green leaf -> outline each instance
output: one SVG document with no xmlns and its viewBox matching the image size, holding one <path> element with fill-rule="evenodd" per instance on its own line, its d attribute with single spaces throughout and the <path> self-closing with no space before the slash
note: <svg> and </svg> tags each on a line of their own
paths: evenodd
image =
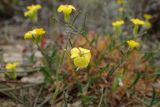
<svg viewBox="0 0 160 107">
<path fill-rule="evenodd" d="M 130 85 L 128 89 L 131 89 L 134 85 L 135 87 L 135 85 L 139 80 L 141 76 L 141 73 L 140 72 L 136 72 L 136 77 L 132 84 Z"/>
<path fill-rule="evenodd" d="M 143 58 L 148 61 L 152 60 L 154 57 L 154 53 L 152 52 L 148 52 L 144 54 Z"/>
<path fill-rule="evenodd" d="M 106 64 L 106 66 L 102 68 L 101 67 L 99 72 L 101 73 L 101 74 L 105 72 L 109 67 L 110 64 Z"/>
<path fill-rule="evenodd" d="M 113 66 L 109 71 L 109 74 L 107 75 L 111 76 L 113 75 L 113 74 L 121 64 L 123 62 L 121 61 L 118 63 L 120 64 L 114 65 Z"/>
<path fill-rule="evenodd" d="M 45 78 L 45 81 L 48 82 L 53 82 L 52 77 L 51 79 L 52 73 L 49 68 L 50 67 L 45 66 L 43 67 L 41 67 L 40 70 L 43 74 Z"/>
<path fill-rule="evenodd" d="M 156 92 L 154 87 L 152 87 L 152 98 L 150 104 L 151 107 L 152 107 L 152 106 L 154 103 L 156 96 Z"/>
<path fill-rule="evenodd" d="M 87 104 L 93 100 L 94 99 L 96 99 L 96 96 L 83 96 L 81 99 L 82 104 Z"/>
<path fill-rule="evenodd" d="M 115 41 L 114 40 L 109 44 L 108 48 L 110 52 L 115 46 Z"/>
<path fill-rule="evenodd" d="M 76 86 L 81 94 L 83 91 L 83 85 L 84 84 L 80 83 L 80 81 L 77 81 Z"/>
<path fill-rule="evenodd" d="M 160 69 L 157 69 L 154 74 L 160 76 Z"/>
<path fill-rule="evenodd" d="M 114 80 L 112 84 L 112 88 L 111 86 L 113 92 L 117 90 L 119 81 L 118 82 L 118 78 L 114 78 Z"/>
<path fill-rule="evenodd" d="M 17 76 L 15 71 L 10 71 L 12 72 L 6 72 L 6 75 L 11 78 L 16 79 Z"/>
</svg>

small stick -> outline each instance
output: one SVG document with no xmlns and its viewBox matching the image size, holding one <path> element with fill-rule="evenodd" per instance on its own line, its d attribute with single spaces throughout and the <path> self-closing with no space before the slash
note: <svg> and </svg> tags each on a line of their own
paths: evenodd
<svg viewBox="0 0 160 107">
<path fill-rule="evenodd" d="M 103 90 L 104 92 L 104 88 L 102 88 L 102 90 L 100 91 L 102 91 L 99 104 L 98 103 L 98 107 L 102 107 L 101 106 L 103 100 L 104 94 Z"/>
<path fill-rule="evenodd" d="M 5 84 L 5 83 L 9 83 L 22 84 L 27 84 L 27 82 L 23 82 L 14 80 L 0 80 L 0 83 Z"/>
<path fill-rule="evenodd" d="M 38 100 L 43 89 L 43 87 L 42 85 L 38 93 L 36 99 L 35 97 L 34 106 L 32 107 L 36 107 L 37 105 Z"/>
<path fill-rule="evenodd" d="M 43 82 L 41 83 L 29 84 L 22 86 L 20 86 L 12 88 L 8 88 L 0 89 L 0 92 L 9 91 L 18 90 L 24 88 L 35 87 L 35 86 L 43 84 Z"/>
</svg>

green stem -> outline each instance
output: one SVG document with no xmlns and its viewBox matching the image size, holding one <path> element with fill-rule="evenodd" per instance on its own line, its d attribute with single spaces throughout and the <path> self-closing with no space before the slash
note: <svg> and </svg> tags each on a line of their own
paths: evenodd
<svg viewBox="0 0 160 107">
<path fill-rule="evenodd" d="M 50 58 L 38 44 L 37 45 L 38 49 L 41 53 L 45 59 L 51 73 L 52 69 L 52 64 Z"/>
<path fill-rule="evenodd" d="M 64 19 L 66 23 L 69 23 L 70 21 L 70 15 L 66 14 L 64 14 Z"/>
<path fill-rule="evenodd" d="M 133 31 L 133 35 L 135 39 L 138 35 L 138 27 L 139 29 L 138 25 L 135 25 Z"/>
<path fill-rule="evenodd" d="M 61 67 L 63 63 L 64 59 L 64 58 L 66 51 L 63 51 L 62 57 L 61 55 L 59 62 L 58 60 L 58 66 L 56 72 L 56 82 L 60 81 L 59 80 L 59 72 L 60 72 L 62 67 Z M 57 85 L 55 91 L 53 95 L 53 99 L 55 99 L 57 96 L 59 92 L 59 85 L 57 88 Z"/>
<path fill-rule="evenodd" d="M 63 51 L 62 56 L 59 58 L 58 65 L 56 72 L 56 81 L 58 81 L 58 74 L 61 70 L 61 67 L 63 63 L 66 51 Z"/>
</svg>

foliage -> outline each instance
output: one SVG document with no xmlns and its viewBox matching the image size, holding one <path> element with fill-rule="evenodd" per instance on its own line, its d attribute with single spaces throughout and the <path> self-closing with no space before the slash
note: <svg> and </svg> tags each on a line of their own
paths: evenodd
<svg viewBox="0 0 160 107">
<path fill-rule="evenodd" d="M 153 17 L 145 14 L 143 19 L 134 17 L 130 18 L 125 16 L 127 13 L 126 5 L 127 7 L 127 1 L 123 0 L 118 0 L 114 2 L 120 9 L 117 10 L 117 16 L 112 23 L 112 28 L 111 33 L 106 33 L 103 35 L 98 34 L 94 31 L 86 32 L 84 28 L 76 25 L 78 21 L 81 14 L 77 12 L 79 12 L 78 7 L 71 5 L 63 5 L 57 6 L 57 14 L 54 18 L 54 21 L 62 26 L 65 33 L 60 35 L 57 40 L 50 42 L 45 42 L 50 40 L 46 38 L 47 34 L 47 30 L 44 30 L 44 28 L 37 28 L 36 25 L 41 20 L 38 20 L 38 9 L 43 9 L 43 6 L 39 5 L 38 4 L 39 8 L 31 12 L 34 17 L 28 17 L 32 22 L 33 27 L 31 31 L 27 32 L 24 36 L 25 39 L 31 39 L 32 43 L 36 46 L 43 56 L 43 65 L 39 65 L 40 71 L 44 77 L 44 84 L 42 85 L 48 93 L 49 98 L 55 105 L 60 102 L 67 106 L 70 102 L 81 102 L 80 105 L 83 106 L 95 106 L 102 107 L 106 105 L 116 107 L 114 106 L 126 104 L 124 105 L 127 106 L 138 105 L 143 106 L 150 106 L 158 104 L 158 97 L 159 90 L 154 84 L 154 83 L 159 75 L 159 68 L 155 67 L 151 64 L 151 61 L 156 52 L 154 54 L 143 51 L 143 45 L 144 43 L 141 37 L 146 35 L 147 30 L 151 27 L 150 19 Z M 61 18 L 59 12 L 63 12 L 63 16 Z M 130 31 L 126 30 L 131 27 Z M 84 22 L 85 25 L 88 22 Z M 14 76 L 15 80 L 17 78 Z"/>
</svg>

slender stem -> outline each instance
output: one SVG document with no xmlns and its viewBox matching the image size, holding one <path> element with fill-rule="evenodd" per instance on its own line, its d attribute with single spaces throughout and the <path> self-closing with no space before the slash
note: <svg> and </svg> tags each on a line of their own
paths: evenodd
<svg viewBox="0 0 160 107">
<path fill-rule="evenodd" d="M 104 93 L 103 94 L 104 89 L 103 87 L 101 91 L 102 93 L 101 94 L 100 101 L 98 105 L 98 107 L 101 107 L 102 101 L 103 101 Z"/>
<path fill-rule="evenodd" d="M 136 38 L 138 35 L 138 29 L 139 29 L 138 25 L 135 25 L 133 31 L 133 36 Z"/>
<path fill-rule="evenodd" d="M 53 96 L 54 101 L 57 96 L 59 92 L 59 87 L 56 87 L 55 91 L 53 95 Z"/>
<path fill-rule="evenodd" d="M 5 95 L 13 99 L 13 100 L 18 101 L 19 103 L 24 104 L 24 102 L 18 98 L 17 97 L 14 93 L 11 93 L 11 92 L 0 92 L 3 93 Z M 26 105 L 26 104 L 25 104 Z M 27 106 L 26 107 L 27 107 Z"/>
<path fill-rule="evenodd" d="M 58 73 L 59 73 L 64 60 L 64 58 L 66 51 L 63 51 L 63 53 L 61 57 L 59 58 L 58 65 L 56 72 L 56 81 L 58 81 Z"/>
<path fill-rule="evenodd" d="M 68 39 L 70 45 L 73 49 L 73 45 L 71 41 L 71 34 L 70 37 Z"/>
<path fill-rule="evenodd" d="M 38 44 L 37 46 L 38 48 L 40 52 L 41 52 L 45 59 L 47 64 L 48 64 L 48 66 L 51 73 L 52 69 L 52 64 L 50 58 Z"/>
</svg>

